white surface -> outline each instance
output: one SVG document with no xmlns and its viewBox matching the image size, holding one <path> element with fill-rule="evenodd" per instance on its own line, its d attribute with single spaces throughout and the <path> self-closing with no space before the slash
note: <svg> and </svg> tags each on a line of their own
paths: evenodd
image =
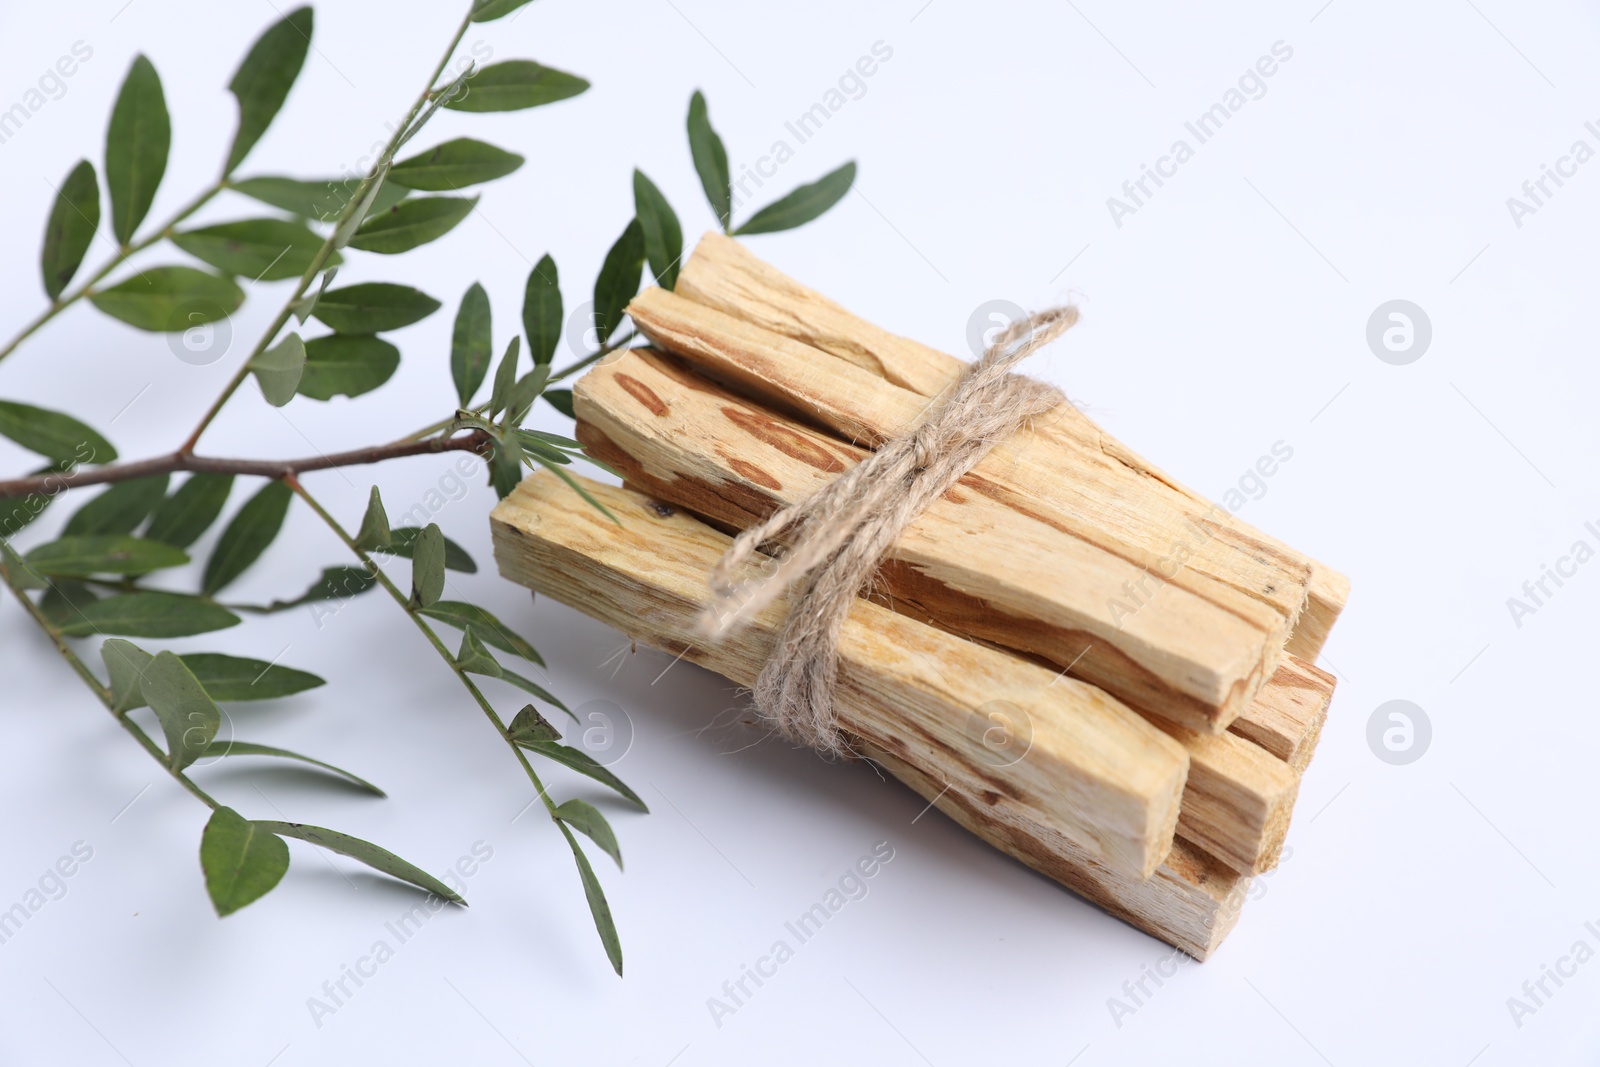
<svg viewBox="0 0 1600 1067">
<path fill-rule="evenodd" d="M 240 734 L 344 763 L 391 790 L 388 802 L 255 765 L 197 772 L 248 815 L 298 818 L 368 836 L 439 872 L 483 840 L 494 856 L 467 884 L 472 909 L 438 915 L 320 1028 L 306 1005 L 418 897 L 301 845 L 280 888 L 225 922 L 211 914 L 195 857 L 205 812 L 114 727 L 9 601 L 0 608 L 0 793 L 7 816 L 0 908 L 81 839 L 94 855 L 0 952 L 0 1061 L 153 1064 L 396 1062 L 813 1063 L 1579 1064 L 1600 1054 L 1600 963 L 1587 963 L 1518 1027 L 1506 1002 L 1583 939 L 1593 950 L 1595 700 L 1580 671 L 1592 661 L 1600 567 L 1586 566 L 1518 629 L 1504 603 L 1600 518 L 1593 348 L 1600 162 L 1589 163 L 1518 229 L 1504 203 L 1597 120 L 1593 7 L 1472 3 L 1120 7 L 1108 4 L 829 3 L 772 9 L 707 0 L 539 1 L 515 21 L 473 29 L 498 59 L 529 55 L 595 81 L 582 99 L 513 116 L 443 115 L 425 138 L 476 134 L 528 155 L 523 171 L 488 188 L 480 214 L 425 252 L 394 261 L 358 256 L 343 278 L 414 282 L 450 308 L 400 335 L 407 359 L 393 383 L 369 399 L 268 409 L 247 385 L 205 443 L 210 452 L 291 455 L 382 440 L 448 412 L 447 335 L 456 298 L 477 277 L 490 289 L 504 344 L 530 261 L 552 250 L 574 307 L 631 208 L 629 167 L 643 166 L 675 203 L 691 237 L 710 224 L 681 132 L 689 92 L 703 86 L 736 166 L 753 160 L 879 39 L 894 56 L 756 198 L 757 203 L 856 157 L 861 193 L 802 232 L 752 240 L 757 252 L 886 326 L 959 351 L 971 309 L 996 296 L 1034 307 L 1074 294 L 1085 322 L 1037 364 L 1124 440 L 1200 490 L 1220 496 L 1280 439 L 1295 451 L 1244 517 L 1349 573 L 1356 590 L 1323 661 L 1343 679 L 1290 836 L 1292 852 L 1211 963 L 1186 966 L 1120 1021 L 1109 1003 L 1170 951 L 973 840 L 896 783 L 757 739 L 735 721 L 738 698 L 722 680 L 647 652 L 607 665 L 620 637 L 486 574 L 451 581 L 533 637 L 567 701 L 613 700 L 630 714 L 638 737 L 617 769 L 653 806 L 646 818 L 601 799 L 621 837 L 626 874 L 596 858 L 625 942 L 627 979 L 606 967 L 563 842 L 540 817 L 511 821 L 531 792 L 500 743 L 394 607 L 375 593 L 326 623 L 295 613 L 185 644 L 270 657 L 326 675 L 330 686 L 278 706 L 235 709 Z M 153 217 L 168 213 L 214 172 L 231 132 L 233 104 L 222 87 L 274 5 L 98 0 L 6 7 L 0 18 L 0 106 L 8 106 L 80 38 L 95 55 L 0 153 L 0 191 L 10 229 L 0 260 L 6 334 L 41 305 L 35 257 L 51 187 L 82 154 L 98 160 L 112 95 L 136 49 L 158 63 L 175 115 L 175 153 Z M 314 175 L 354 161 L 410 100 L 456 17 L 454 3 L 321 3 L 317 47 L 287 109 L 244 170 Z M 251 297 L 228 359 L 195 369 L 157 338 L 75 310 L 0 369 L 0 395 L 63 406 L 105 429 L 109 432 L 128 457 L 174 446 L 281 299 L 282 282 Z M 1281 39 L 1294 56 L 1138 213 L 1114 226 L 1107 199 Z M 707 1006 L 861 855 L 886 840 L 895 859 L 736 1014 L 715 1025 Z M 316 519 L 298 508 L 270 560 L 238 583 L 239 598 L 271 597 L 345 557 Z M 352 523 L 374 477 L 398 514 L 438 483 L 448 461 L 418 460 L 308 482 Z M 1417 301 L 1433 319 L 1433 347 L 1409 367 L 1380 363 L 1363 339 L 1372 309 L 1394 297 Z M 1391 767 L 1367 748 L 1368 715 L 1396 697 L 1426 708 L 1434 739 L 1422 760 Z M 438 521 L 487 565 L 490 492 L 477 479 Z M 600 796 L 580 779 L 552 771 L 557 795 Z M 225 202 L 208 219 L 250 215 L 248 202 Z M 6 445 L 0 469 L 28 462 Z"/>
</svg>

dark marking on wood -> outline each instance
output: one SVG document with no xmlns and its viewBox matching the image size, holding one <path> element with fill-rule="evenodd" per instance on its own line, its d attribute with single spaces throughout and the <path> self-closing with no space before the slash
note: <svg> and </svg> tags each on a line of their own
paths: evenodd
<svg viewBox="0 0 1600 1067">
<path fill-rule="evenodd" d="M 721 410 L 726 418 L 748 434 L 790 457 L 826 473 L 842 473 L 847 469 L 840 459 L 827 449 L 793 429 L 755 411 L 725 404 Z"/>
<path fill-rule="evenodd" d="M 730 457 L 724 457 L 730 468 L 746 479 L 773 491 L 780 491 L 782 487 L 781 483 L 760 467 L 741 459 Z"/>
<path fill-rule="evenodd" d="M 616 373 L 615 378 L 622 388 L 658 417 L 663 417 L 669 413 L 668 405 L 652 390 L 642 382 L 624 373 Z"/>
</svg>

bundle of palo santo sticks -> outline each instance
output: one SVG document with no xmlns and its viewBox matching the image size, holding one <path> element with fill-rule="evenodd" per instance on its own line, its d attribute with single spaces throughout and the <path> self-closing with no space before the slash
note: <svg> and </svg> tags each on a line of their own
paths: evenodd
<svg viewBox="0 0 1600 1067">
<path fill-rule="evenodd" d="M 846 739 L 976 835 L 1139 928 L 1203 960 L 1234 926 L 1251 877 L 1277 865 L 1299 787 L 1326 715 L 1335 680 L 1312 664 L 1345 602 L 1349 583 L 1335 571 L 1252 529 L 1140 459 L 1065 402 L 998 445 L 904 531 L 844 626 L 836 698 Z M 584 484 L 621 521 L 618 526 L 548 476 L 531 477 L 493 512 L 496 554 L 502 574 L 607 622 L 631 637 L 750 686 L 771 653 L 788 605 L 781 601 L 714 642 L 696 624 L 711 596 L 706 577 L 737 533 L 827 484 L 886 440 L 905 433 L 963 369 L 960 360 L 878 329 L 773 269 L 729 238 L 708 234 L 683 269 L 674 291 L 647 290 L 628 309 L 654 348 L 623 351 L 592 368 L 575 386 L 576 434 L 591 454 L 623 474 L 626 488 Z"/>
</svg>

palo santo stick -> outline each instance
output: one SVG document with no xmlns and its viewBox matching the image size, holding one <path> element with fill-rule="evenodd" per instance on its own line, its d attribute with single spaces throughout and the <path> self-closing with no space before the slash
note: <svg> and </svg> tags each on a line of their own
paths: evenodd
<svg viewBox="0 0 1600 1067">
<path fill-rule="evenodd" d="M 1158 871 L 1149 880 L 1136 880 L 1094 862 L 1068 840 L 1043 828 L 997 823 L 990 818 L 985 806 L 960 792 L 940 787 L 939 783 L 892 756 L 864 744 L 866 753 L 968 831 L 1135 927 L 1201 960 L 1207 959 L 1236 924 L 1251 879 L 1229 869 L 1179 838 Z"/>
<path fill-rule="evenodd" d="M 841 633 L 837 698 L 842 729 L 984 802 L 992 818 L 1055 829 L 1096 860 L 1137 878 L 1150 877 L 1170 849 L 1189 760 L 1181 746 L 1103 692 L 927 626 L 862 600 L 853 607 Z M 698 633 L 698 616 L 710 599 L 705 576 L 727 548 L 730 539 L 680 511 L 618 488 L 585 481 L 586 488 L 622 519 L 619 527 L 551 476 L 534 476 L 501 502 L 491 515 L 496 557 L 503 576 L 572 605 L 654 647 L 680 654 L 743 685 L 751 685 L 770 655 L 788 603 L 776 602 L 731 634 L 709 643 Z M 1031 742 L 1014 762 L 984 744 L 995 712 L 1011 717 L 1016 747 L 1031 729 Z"/>
<path fill-rule="evenodd" d="M 1258 745 L 1229 731 L 1210 737 L 1153 719 L 1182 743 L 1191 760 L 1183 797 L 1177 833 L 1239 873 L 1249 875 L 1271 870 L 1278 865 L 1300 783 L 1300 773 Z"/>
<path fill-rule="evenodd" d="M 1247 705 L 1270 670 L 1281 632 L 1179 586 L 1163 590 L 1159 606 L 1118 619 L 1113 605 L 1144 573 L 1129 560 L 996 502 L 984 477 L 974 471 L 901 534 L 882 571 L 900 609 L 927 619 L 958 623 L 961 633 L 1041 656 L 1133 706 L 1193 729 L 1220 733 Z M 694 511 L 741 528 L 829 483 L 866 453 L 730 394 L 658 354 L 633 351 L 610 358 L 579 380 L 574 391 L 580 438 L 596 457 L 617 466 L 629 481 Z"/>
<path fill-rule="evenodd" d="M 497 560 L 504 575 L 560 599 L 567 599 L 643 641 L 677 654 L 685 647 L 671 633 L 687 633 L 706 598 L 702 572 L 725 550 L 728 540 L 694 519 L 647 498 L 592 483 L 586 483 L 623 522 L 612 525 L 548 475 L 534 475 L 503 501 L 492 516 Z M 1249 882 L 1183 841 L 1175 841 L 1165 860 L 1149 878 L 1138 878 L 1108 865 L 1063 833 L 1013 815 L 991 780 L 973 794 L 923 760 L 898 739 L 876 740 L 862 731 L 851 742 L 976 835 L 1140 929 L 1204 960 L 1235 924 Z M 855 610 L 875 622 L 887 613 L 865 602 Z M 703 650 L 691 649 L 686 656 L 718 670 Z M 851 715 L 847 725 L 866 721 Z"/>
<path fill-rule="evenodd" d="M 1205 724 L 1174 716 L 1180 724 L 1217 731 L 1233 718 L 1275 668 L 1293 620 L 1305 598 L 1305 573 L 1299 584 L 1287 589 L 1280 573 L 1260 577 L 1261 588 L 1252 593 L 1172 561 L 1193 550 L 1185 543 L 1164 559 L 1119 537 L 1096 510 L 1046 504 L 1026 486 L 1053 485 L 1072 493 L 1061 471 L 1046 465 L 1054 460 L 1025 429 L 999 442 L 974 468 L 966 483 L 1004 507 L 1120 559 L 1124 583 L 1098 600 L 1094 613 L 1121 636 L 1171 609 L 1189 593 L 1260 633 L 1264 657 L 1242 686 L 1216 676 L 1199 680 L 1208 690 L 1185 690 L 1218 709 Z M 914 428 L 929 402 L 840 360 L 829 359 L 804 345 L 656 288 L 637 296 L 628 309 L 638 328 L 671 352 L 749 392 L 824 425 L 854 441 L 871 445 Z M 1162 708 L 1134 698 L 1134 702 L 1161 715 Z M 1120 697 L 1128 694 L 1096 679 Z"/>
<path fill-rule="evenodd" d="M 1326 718 L 1335 683 L 1332 675 L 1294 656 L 1286 655 L 1269 683 L 1263 687 L 1254 703 L 1230 727 L 1230 731 L 1248 739 L 1288 764 L 1298 773 L 1303 773 L 1309 764 Z"/>
<path fill-rule="evenodd" d="M 723 391 L 652 352 L 631 352 L 592 370 L 577 383 L 575 397 L 579 437 L 591 454 L 623 473 L 631 485 L 734 529 L 745 528 L 782 504 L 839 475 L 863 453 Z M 1038 653 L 1061 664 L 1085 656 L 1078 642 L 1050 641 L 1053 596 L 1079 587 L 1069 561 L 1055 554 L 1072 552 L 1070 538 L 959 488 L 932 506 L 903 533 L 883 571 L 884 600 L 897 611 L 959 633 Z M 1169 725 L 1192 759 L 1177 832 L 1242 873 L 1258 873 L 1276 865 L 1300 776 L 1242 736 L 1225 732 L 1212 736 Z"/>
<path fill-rule="evenodd" d="M 1309 598 L 1288 642 L 1288 652 L 1314 660 L 1348 597 L 1349 581 L 1343 575 L 1248 526 L 1181 485 L 1120 444 L 1069 403 L 1035 422 L 1033 432 L 1057 453 L 1058 480 L 1081 488 L 1081 499 L 1110 506 L 1123 522 L 1131 518 L 1148 534 L 1152 550 L 1166 555 L 1179 542 L 1193 542 L 1192 524 L 1216 530 L 1187 564 L 1221 578 L 1251 576 L 1250 557 L 1260 556 L 1268 567 L 1287 560 L 1284 576 L 1291 583 L 1309 566 Z M 827 353 L 922 397 L 935 397 L 961 373 L 962 360 L 876 327 L 760 260 L 734 239 L 708 232 L 685 264 L 675 287 L 676 294 Z M 1122 511 L 1114 504 L 1126 500 L 1132 510 Z M 1058 492 L 1049 485 L 1034 487 L 1048 494 Z"/>
</svg>

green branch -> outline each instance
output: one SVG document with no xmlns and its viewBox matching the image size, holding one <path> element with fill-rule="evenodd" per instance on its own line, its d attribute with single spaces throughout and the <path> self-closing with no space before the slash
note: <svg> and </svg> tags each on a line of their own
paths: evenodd
<svg viewBox="0 0 1600 1067">
<path fill-rule="evenodd" d="M 371 557 L 342 526 L 293 476 L 284 479 L 290 487 L 322 520 L 360 561 L 418 628 L 456 676 L 515 755 L 537 792 L 552 820 L 559 821 L 556 807 L 522 748 L 512 739 L 508 727 L 490 702 L 431 627 L 426 623 L 408 596 L 399 589 Z"/>
<path fill-rule="evenodd" d="M 24 342 L 58 315 L 93 292 L 93 287 L 103 280 L 115 269 L 134 255 L 171 236 L 175 229 L 227 187 L 226 182 L 219 179 L 180 210 L 157 230 L 136 242 L 120 247 L 114 256 L 72 292 L 60 296 L 0 349 L 0 362 L 8 357 Z"/>
<path fill-rule="evenodd" d="M 110 690 L 100 681 L 66 641 L 60 630 L 48 620 L 4 561 L 0 559 L 0 578 L 29 616 L 50 639 L 59 653 L 113 717 L 169 775 L 210 809 L 215 810 L 222 806 L 184 773 L 173 768 L 166 754 L 135 721 L 116 711 Z"/>
<path fill-rule="evenodd" d="M 305 295 L 315 278 L 336 250 L 335 243 L 353 213 L 360 210 L 373 186 L 402 142 L 411 131 L 411 127 L 433 96 L 438 81 L 469 27 L 474 6 L 470 4 L 468 14 L 464 16 L 418 97 L 402 121 L 395 129 L 384 149 L 347 203 L 339 218 L 303 273 L 293 291 L 243 362 L 179 449 L 180 453 L 192 452 L 206 430 L 249 374 L 252 362 L 267 350 L 294 313 L 295 306 Z"/>
</svg>

